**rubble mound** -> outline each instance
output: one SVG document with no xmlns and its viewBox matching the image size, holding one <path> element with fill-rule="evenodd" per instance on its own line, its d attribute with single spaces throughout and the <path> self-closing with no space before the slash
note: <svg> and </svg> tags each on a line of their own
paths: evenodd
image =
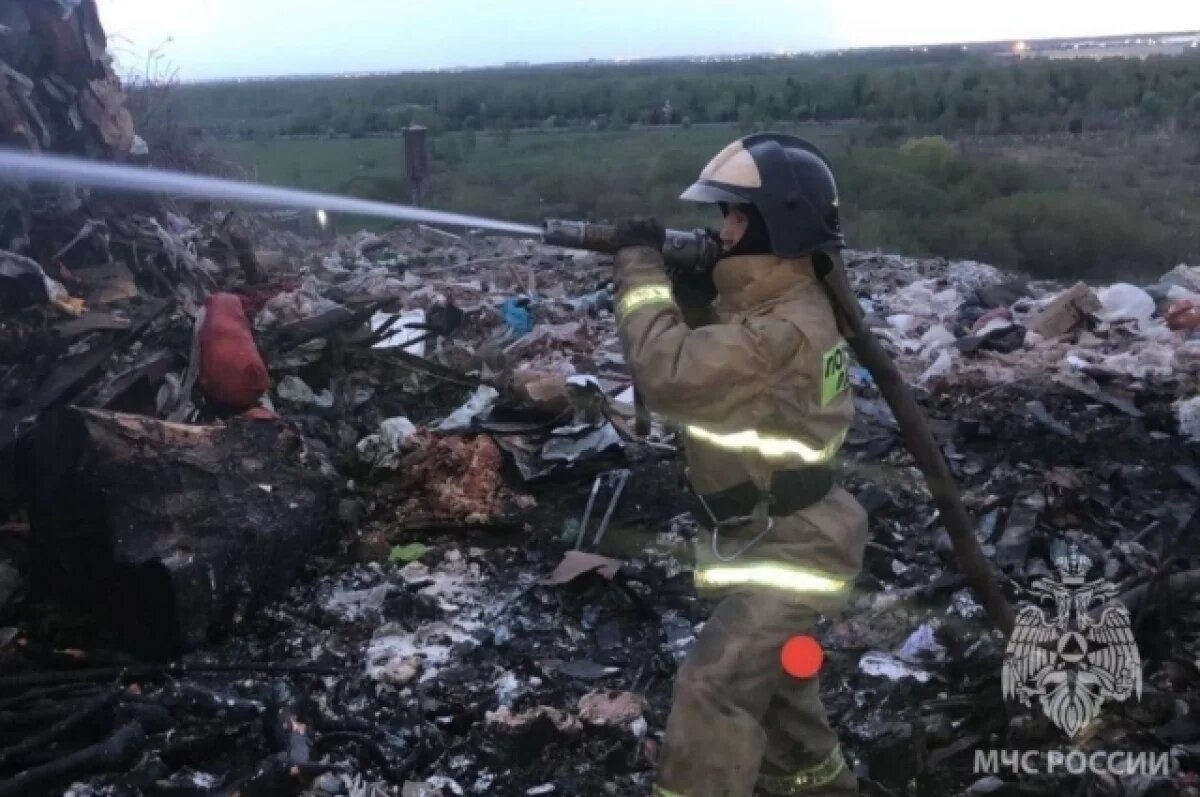
<svg viewBox="0 0 1200 797">
<path fill-rule="evenodd" d="M 7 567 L 29 590 L 39 621 L 18 612 L 4 652 L 6 705 L 63 747 L 59 756 L 0 755 L 0 766 L 87 792 L 140 793 L 151 781 L 188 789 L 344 793 L 649 793 L 655 745 L 669 712 L 671 680 L 707 616 L 691 587 L 686 542 L 690 532 L 675 430 L 656 419 L 639 435 L 636 404 L 605 293 L 606 260 L 520 241 L 467 237 L 455 243 L 400 232 L 345 238 L 269 269 L 266 283 L 251 285 L 233 262 L 220 275 L 224 289 L 242 297 L 272 383 L 254 407 L 235 411 L 207 399 L 202 380 L 188 378 L 200 319 L 180 312 L 139 330 L 141 348 L 106 358 L 68 407 L 41 414 L 20 439 L 38 467 L 23 469 L 32 488 L 27 545 Z M 872 538 L 851 610 L 822 624 L 826 703 L 864 788 L 883 794 L 1054 793 L 1075 782 L 1097 794 L 1120 793 L 1099 775 L 977 772 L 977 750 L 1072 749 L 1170 753 L 1171 772 L 1145 780 L 1146 794 L 1185 794 L 1199 731 L 1188 708 L 1196 682 L 1192 531 L 1200 476 L 1179 404 L 1195 387 L 1186 334 L 1162 326 L 1165 295 L 1149 318 L 1113 318 L 1071 285 L 1026 284 L 979 265 L 849 252 L 851 278 L 875 329 L 915 388 L 978 528 L 977 536 L 1011 600 L 1028 600 L 1034 580 L 1054 578 L 1063 545 L 1076 544 L 1127 606 L 1143 662 L 1141 700 L 1107 701 L 1080 748 L 1037 709 L 1004 700 L 1000 684 L 1007 640 L 990 628 L 956 566 L 926 489 L 869 374 L 853 369 L 858 414 L 841 463 L 846 483 L 870 511 Z M 115 631 L 73 628 L 45 564 L 71 562 L 69 585 L 79 588 L 122 561 L 69 530 L 113 534 L 117 549 L 183 561 L 166 528 L 207 539 L 245 527 L 276 539 L 303 564 L 293 587 L 236 575 L 240 553 L 206 566 L 234 591 L 178 580 L 172 607 L 219 621 L 184 625 L 169 662 L 132 661 Z M 994 319 L 1023 330 L 1019 345 L 963 345 Z M 1033 336 L 1034 319 L 1067 305 L 1074 319 L 1059 336 Z M 61 455 L 69 427 L 91 429 L 81 458 Z M 1140 370 L 1146 349 L 1172 352 L 1170 371 Z M 228 440 L 232 459 L 212 458 L 196 440 Z M 126 619 L 164 616 L 127 599 L 119 611 Z M 62 509 L 100 506 L 85 524 L 65 522 Z M 136 595 L 144 586 L 107 575 L 115 594 Z M 325 520 L 305 502 L 322 495 L 331 503 Z M 263 232 L 262 260 L 271 261 L 276 234 Z M 386 270 L 366 294 L 345 289 Z M 130 456 L 158 473 L 120 467 Z M 96 489 L 106 500 L 75 500 Z M 526 317 L 505 311 L 516 298 Z"/>
<path fill-rule="evenodd" d="M 0 203 L 0 794 L 649 794 L 676 672 L 708 616 L 692 589 L 687 544 L 695 529 L 685 496 L 678 430 L 642 408 L 616 337 L 609 259 L 524 241 L 416 229 L 307 240 L 246 214 L 23 185 Z M 869 372 L 852 367 L 857 415 L 838 467 L 870 517 L 871 539 L 850 609 L 821 623 L 824 699 L 864 793 L 880 795 L 1197 795 L 1200 760 L 1197 507 L 1198 349 L 1177 302 L 1200 301 L 1200 269 L 1181 265 L 1152 285 L 1031 282 L 984 264 L 847 251 L 851 281 L 871 325 L 917 394 L 961 492 L 994 577 L 1044 644 L 993 631 L 957 567 L 929 493 Z M 117 160 L 145 158 L 107 59 L 93 2 L 1 2 L 0 66 L 0 129 L 10 144 Z M 1050 673 L 1093 645 L 1090 680 Z M 1076 767 L 1099 752 L 1154 765 Z M 1034 767 L 1029 751 L 1070 765 Z M 1022 681 L 1031 660 L 1056 666 Z"/>
</svg>

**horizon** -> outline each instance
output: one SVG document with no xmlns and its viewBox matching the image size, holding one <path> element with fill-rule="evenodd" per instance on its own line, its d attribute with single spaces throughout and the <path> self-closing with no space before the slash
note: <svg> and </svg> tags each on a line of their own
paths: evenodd
<svg viewBox="0 0 1200 797">
<path fill-rule="evenodd" d="M 565 8 L 556 0 L 530 0 L 502 5 L 486 0 L 453 0 L 434 8 L 403 0 L 359 0 L 332 13 L 314 0 L 262 0 L 250 6 L 237 0 L 181 0 L 168 6 L 155 0 L 97 0 L 112 51 L 123 71 L 150 71 L 150 55 L 159 54 L 153 69 L 178 71 L 180 81 L 192 83 L 482 70 L 553 65 L 789 55 L 821 55 L 844 51 L 982 44 L 1005 42 L 1191 34 L 1197 30 L 1196 14 L 1164 0 L 1147 0 L 1136 9 L 1097 9 L 1076 0 L 1060 3 L 1048 10 L 1040 0 L 1012 0 L 1001 10 L 972 9 L 969 16 L 952 0 L 917 0 L 900 8 L 882 0 L 866 0 L 834 8 L 811 0 L 761 0 L 753 15 L 732 13 L 728 7 L 698 0 L 661 0 L 650 7 L 632 0 L 612 0 L 603 8 L 583 5 Z M 687 20 L 687 34 L 681 35 L 680 20 Z"/>
<path fill-rule="evenodd" d="M 359 77 L 478 72 L 508 69 L 531 69 L 561 66 L 585 66 L 590 64 L 621 65 L 668 61 L 682 61 L 712 59 L 730 60 L 737 59 L 817 57 L 835 56 L 845 53 L 859 53 L 875 51 L 927 49 L 931 48 L 976 47 L 1011 44 L 1019 41 L 1026 44 L 1062 41 L 1156 38 L 1183 36 L 1193 36 L 1200 40 L 1200 28 L 1183 30 L 1137 31 L 1100 35 L 1060 36 L 1019 39 L 990 39 L 834 48 L 786 52 L 716 52 L 671 56 L 649 56 L 629 58 L 597 57 L 573 61 L 513 61 L 474 66 L 460 65 L 425 68 L 319 72 L 266 75 L 249 75 L 189 80 L 180 78 L 183 83 L 219 83 L 302 79 L 354 78 Z"/>
</svg>

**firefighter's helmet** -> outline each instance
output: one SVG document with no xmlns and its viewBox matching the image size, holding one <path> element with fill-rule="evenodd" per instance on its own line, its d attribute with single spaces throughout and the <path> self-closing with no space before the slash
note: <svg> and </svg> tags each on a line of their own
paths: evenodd
<svg viewBox="0 0 1200 797">
<path fill-rule="evenodd" d="M 809 142 L 794 136 L 776 133 L 760 133 L 748 136 L 730 144 L 708 163 L 697 181 L 680 196 L 685 200 L 708 203 L 750 204 L 756 207 L 764 219 L 774 253 L 783 258 L 798 258 L 823 250 L 838 250 L 845 246 L 840 226 L 837 187 L 830 162 L 820 150 Z"/>
</svg>

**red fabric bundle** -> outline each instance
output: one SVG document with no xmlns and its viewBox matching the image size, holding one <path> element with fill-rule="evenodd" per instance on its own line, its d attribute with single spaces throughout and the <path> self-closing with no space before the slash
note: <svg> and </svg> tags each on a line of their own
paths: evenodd
<svg viewBox="0 0 1200 797">
<path fill-rule="evenodd" d="M 253 338 L 250 325 L 241 300 L 236 294 L 218 293 L 210 296 L 205 303 L 206 313 L 200 333 L 200 364 L 199 385 L 208 398 L 215 402 L 234 409 L 245 409 L 254 405 L 270 386 L 268 371 Z"/>
</svg>

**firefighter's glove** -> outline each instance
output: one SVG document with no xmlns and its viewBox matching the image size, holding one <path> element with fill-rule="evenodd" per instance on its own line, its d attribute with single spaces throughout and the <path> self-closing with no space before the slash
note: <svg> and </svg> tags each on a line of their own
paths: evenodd
<svg viewBox="0 0 1200 797">
<path fill-rule="evenodd" d="M 713 277 L 713 270 L 712 265 L 705 266 L 695 265 L 689 266 L 667 265 L 667 271 L 672 283 L 673 291 L 679 300 L 698 304 L 707 305 L 716 299 L 717 290 Z M 708 229 L 707 234 L 716 240 L 718 234 L 714 231 Z"/>
<path fill-rule="evenodd" d="M 635 217 L 621 222 L 617 225 L 615 232 L 615 241 L 618 249 L 637 246 L 648 246 L 660 251 L 665 243 L 666 232 L 664 226 L 652 218 Z"/>
</svg>

